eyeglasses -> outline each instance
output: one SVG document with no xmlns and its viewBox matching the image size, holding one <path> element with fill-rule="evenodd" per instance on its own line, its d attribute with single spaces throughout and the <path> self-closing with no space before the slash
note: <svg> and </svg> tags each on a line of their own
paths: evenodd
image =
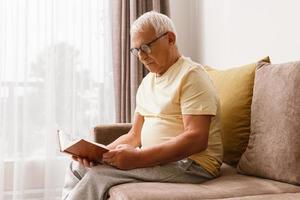
<svg viewBox="0 0 300 200">
<path fill-rule="evenodd" d="M 159 36 L 150 42 L 146 44 L 143 44 L 139 47 L 141 48 L 131 48 L 130 51 L 133 55 L 138 56 L 140 51 L 142 51 L 147 54 L 150 54 L 151 53 L 151 49 L 150 46 L 155 42 L 167 34 L 169 32 L 165 32 L 165 33 Z"/>
</svg>

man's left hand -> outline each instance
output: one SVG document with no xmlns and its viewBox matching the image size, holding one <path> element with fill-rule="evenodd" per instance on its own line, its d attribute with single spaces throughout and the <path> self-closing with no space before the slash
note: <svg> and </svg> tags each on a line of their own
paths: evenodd
<svg viewBox="0 0 300 200">
<path fill-rule="evenodd" d="M 129 170 L 131 169 L 138 168 L 140 163 L 140 150 L 129 145 L 125 144 L 120 144 L 122 145 L 119 145 L 114 149 L 104 154 L 102 160 L 106 163 L 117 168 L 125 170 Z"/>
</svg>

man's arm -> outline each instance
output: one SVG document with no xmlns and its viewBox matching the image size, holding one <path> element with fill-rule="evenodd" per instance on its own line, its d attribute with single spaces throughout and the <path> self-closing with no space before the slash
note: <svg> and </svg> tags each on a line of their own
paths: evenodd
<svg viewBox="0 0 300 200">
<path fill-rule="evenodd" d="M 144 117 L 137 113 L 136 112 L 134 119 L 134 121 L 132 127 L 128 133 L 119 137 L 113 142 L 107 146 L 109 149 L 122 148 L 126 147 L 127 148 L 132 148 L 139 147 L 141 144 L 141 131 L 144 121 Z M 95 165 L 94 163 L 84 158 L 75 157 L 73 156 L 72 158 L 80 163 L 86 167 L 91 167 Z"/>
<path fill-rule="evenodd" d="M 135 113 L 134 120 L 132 127 L 128 133 L 119 137 L 113 142 L 107 146 L 110 149 L 115 149 L 118 145 L 125 144 L 129 145 L 133 147 L 140 147 L 141 145 L 141 131 L 144 121 L 144 117 L 139 114 L 140 113 Z"/>
<path fill-rule="evenodd" d="M 108 162 L 117 167 L 123 169 L 129 169 L 147 167 L 166 163 L 180 160 L 198 152 L 204 151 L 207 147 L 209 131 L 211 120 L 211 115 L 184 115 L 183 117 L 184 129 L 183 133 L 168 141 L 157 145 L 139 150 L 123 147 L 125 148 L 116 149 L 104 154 L 104 161 Z"/>
</svg>

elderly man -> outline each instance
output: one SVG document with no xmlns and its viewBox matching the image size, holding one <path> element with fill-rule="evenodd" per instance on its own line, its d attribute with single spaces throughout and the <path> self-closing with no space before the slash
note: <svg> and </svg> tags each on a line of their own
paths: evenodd
<svg viewBox="0 0 300 200">
<path fill-rule="evenodd" d="M 138 18 L 133 24 L 131 30 L 131 40 L 132 44 L 131 53 L 139 57 L 139 59 L 150 72 L 143 80 L 138 90 L 136 98 L 137 104 L 132 128 L 127 134 L 120 137 L 108 146 L 110 151 L 103 155 L 103 160 L 106 164 L 94 166 L 89 160 L 75 157 L 67 171 L 64 195 L 64 199 L 106 199 L 108 189 L 115 185 L 124 183 L 148 181 L 183 183 L 200 183 L 218 177 L 223 155 L 220 129 L 219 100 L 211 80 L 202 66 L 181 55 L 176 45 L 176 34 L 173 23 L 167 16 L 151 11 Z"/>
</svg>

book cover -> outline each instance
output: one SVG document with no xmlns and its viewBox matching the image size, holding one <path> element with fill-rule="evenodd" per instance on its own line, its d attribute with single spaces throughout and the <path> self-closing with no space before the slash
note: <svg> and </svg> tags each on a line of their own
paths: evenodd
<svg viewBox="0 0 300 200">
<path fill-rule="evenodd" d="M 58 137 L 58 143 L 60 152 L 66 153 L 77 157 L 85 158 L 91 161 L 101 163 L 102 161 L 102 154 L 110 150 L 105 146 L 105 145 L 97 143 L 84 139 L 79 138 L 75 139 L 73 139 L 68 135 L 59 130 L 57 131 Z"/>
</svg>

